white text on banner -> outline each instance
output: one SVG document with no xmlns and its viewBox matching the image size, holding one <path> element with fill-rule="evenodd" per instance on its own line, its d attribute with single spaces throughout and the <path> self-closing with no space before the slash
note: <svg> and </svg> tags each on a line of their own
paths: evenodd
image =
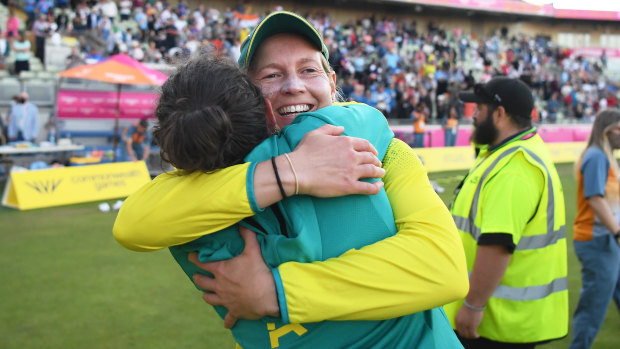
<svg viewBox="0 0 620 349">
<path fill-rule="evenodd" d="M 6 185 L 2 201 L 3 205 L 23 210 L 102 200 L 128 196 L 150 180 L 150 176 L 146 164 L 142 161 L 136 161 L 84 166 L 77 166 L 19 172 L 12 172 Z"/>
</svg>

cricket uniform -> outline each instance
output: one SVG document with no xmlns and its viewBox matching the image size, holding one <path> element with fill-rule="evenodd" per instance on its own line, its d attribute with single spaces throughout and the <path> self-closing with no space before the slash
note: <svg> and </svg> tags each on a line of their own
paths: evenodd
<svg viewBox="0 0 620 349">
<path fill-rule="evenodd" d="M 400 140 L 392 139 L 383 160 L 385 190 L 391 204 L 397 229 L 397 234 L 359 249 L 352 248 L 339 257 L 310 263 L 286 262 L 273 269 L 278 285 L 278 293 L 283 323 L 305 323 L 332 320 L 380 320 L 393 318 L 440 306 L 450 299 L 462 297 L 467 287 L 467 277 L 464 266 L 464 254 L 453 222 L 447 209 L 430 184 L 422 164 L 409 146 Z M 151 251 L 188 242 L 223 229 L 245 218 L 260 212 L 254 198 L 252 188 L 254 164 L 245 163 L 217 171 L 208 175 L 198 172 L 187 175 L 176 172 L 162 174 L 127 198 L 115 222 L 114 237 L 124 246 L 135 251 Z M 432 318 L 438 312 L 424 313 Z M 344 337 L 349 335 L 348 331 L 337 336 Z M 346 124 L 345 133 L 349 134 Z"/>
<path fill-rule="evenodd" d="M 270 269 L 288 261 L 313 262 L 339 256 L 352 248 L 358 249 L 395 234 L 397 230 L 389 201 L 384 189 L 378 195 L 353 195 L 328 199 L 299 195 L 285 199 L 239 224 L 259 231 L 258 239 L 265 260 Z M 382 321 L 328 321 L 298 324 L 290 322 L 285 310 L 283 318 L 267 318 L 255 321 L 240 320 L 232 330 L 234 337 L 242 348 L 315 348 L 322 347 L 345 348 L 369 348 L 376 347 L 407 348 L 418 347 L 453 348 L 459 345 L 441 308 L 436 308 L 419 313 Z M 306 133 L 327 123 L 345 126 L 346 135 L 369 139 L 379 153 L 379 158 L 383 159 L 393 136 L 384 117 L 376 109 L 360 104 L 350 104 L 342 106 L 332 106 L 300 116 L 280 134 L 270 138 L 259 145 L 245 159 L 255 163 L 292 151 Z M 199 251 L 199 258 L 202 262 L 230 258 L 242 252 L 243 244 L 237 226 L 234 225 L 219 232 L 205 236 L 186 244 L 169 248 L 173 255 L 189 277 L 200 270 L 186 259 L 191 251 Z M 280 295 L 286 293 L 278 271 L 274 268 L 274 278 Z M 217 306 L 218 315 L 225 316 L 227 309 Z M 280 308 L 286 310 L 286 303 L 281 301 Z M 371 280 L 366 287 L 374 287 Z"/>
</svg>

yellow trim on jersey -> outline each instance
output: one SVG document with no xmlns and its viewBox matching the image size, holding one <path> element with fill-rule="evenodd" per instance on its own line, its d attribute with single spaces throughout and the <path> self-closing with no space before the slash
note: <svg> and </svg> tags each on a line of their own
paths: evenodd
<svg viewBox="0 0 620 349">
<path fill-rule="evenodd" d="M 118 214 L 113 230 L 115 239 L 126 248 L 137 251 L 153 251 L 188 242 L 223 229 L 247 217 L 254 215 L 247 196 L 246 187 L 246 179 L 249 163 L 229 167 L 207 175 L 198 171 L 184 176 L 180 170 L 160 175 L 127 198 Z"/>
</svg>

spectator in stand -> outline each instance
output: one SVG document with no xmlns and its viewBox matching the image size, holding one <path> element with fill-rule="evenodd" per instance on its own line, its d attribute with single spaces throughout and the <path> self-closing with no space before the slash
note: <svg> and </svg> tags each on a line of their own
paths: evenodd
<svg viewBox="0 0 620 349">
<path fill-rule="evenodd" d="M 71 54 L 67 56 L 65 61 L 66 65 L 65 64 L 65 69 L 67 69 L 81 65 L 85 64 L 85 62 L 81 55 L 77 46 L 73 46 L 71 49 Z"/>
<path fill-rule="evenodd" d="M 131 0 L 121 0 L 119 3 L 120 11 L 119 9 L 120 16 L 120 20 L 122 21 L 126 21 L 130 19 L 132 11 L 133 3 Z"/>
<path fill-rule="evenodd" d="M 115 1 L 111 0 L 100 0 L 99 6 L 101 12 L 101 16 L 109 19 L 111 23 L 115 23 L 114 22 L 118 13 L 118 9 Z"/>
<path fill-rule="evenodd" d="M 26 24 L 26 28 L 31 28 L 32 25 L 35 19 L 36 0 L 23 0 L 24 4 L 24 9 L 27 16 Z"/>
<path fill-rule="evenodd" d="M 151 63 L 159 63 L 162 61 L 162 57 L 163 57 L 160 50 L 156 47 L 156 42 L 152 40 L 150 42 L 149 40 L 149 45 L 148 49 L 146 53 L 146 62 Z"/>
<path fill-rule="evenodd" d="M 19 76 L 22 71 L 30 71 L 29 61 L 30 57 L 31 45 L 30 41 L 26 38 L 23 30 L 18 31 L 18 36 L 16 40 L 13 40 L 13 44 L 12 49 L 15 53 L 14 52 L 15 60 L 15 74 Z"/>
<path fill-rule="evenodd" d="M 141 62 L 144 61 L 145 55 L 144 51 L 141 44 L 137 41 L 133 40 L 135 41 L 132 41 L 131 46 L 130 56 L 136 60 Z"/>
<path fill-rule="evenodd" d="M 554 91 L 553 93 L 552 91 L 551 97 L 547 102 L 547 122 L 554 123 L 558 120 L 558 116 L 560 112 L 561 105 L 561 101 L 560 96 L 558 91 Z"/>
<path fill-rule="evenodd" d="M 146 33 L 148 33 L 148 18 L 141 7 L 136 7 L 135 10 L 134 20 L 137 22 L 139 31 L 138 33 L 141 41 L 145 41 L 146 37 Z"/>
<path fill-rule="evenodd" d="M 414 141 L 413 148 L 421 148 L 425 147 L 424 141 L 425 139 L 425 128 L 427 120 L 428 111 L 425 105 L 421 102 L 417 104 L 415 111 L 411 115 L 414 125 Z"/>
<path fill-rule="evenodd" d="M 58 30 L 59 30 L 64 34 L 68 33 L 70 22 L 68 14 L 66 12 L 66 1 L 65 3 L 65 7 L 61 7 L 61 11 L 60 12 L 56 17 L 55 22 L 57 26 Z"/>
<path fill-rule="evenodd" d="M 38 0 L 36 5 L 37 11 L 39 15 L 43 14 L 46 15 L 50 12 L 50 8 L 52 11 L 53 9 L 54 4 L 52 0 Z"/>
<path fill-rule="evenodd" d="M 456 105 L 452 104 L 449 108 L 448 114 L 444 117 L 442 121 L 442 125 L 444 130 L 444 137 L 445 137 L 444 141 L 446 147 L 452 147 L 456 145 L 456 141 L 458 136 L 458 127 L 459 123 L 458 114 L 456 109 Z"/>
<path fill-rule="evenodd" d="M 100 53 L 96 47 L 93 47 L 90 52 L 86 55 L 85 61 L 87 64 L 91 64 L 99 62 L 105 59 L 105 57 Z"/>
<path fill-rule="evenodd" d="M 399 97 L 398 102 L 397 100 L 396 106 L 395 117 L 399 119 L 411 119 L 414 108 L 412 103 L 411 98 L 408 92 L 404 91 Z"/>
<path fill-rule="evenodd" d="M 35 38 L 35 56 L 40 60 L 43 65 L 45 65 L 45 41 L 47 36 L 50 32 L 49 23 L 46 14 L 41 13 L 38 18 L 33 24 L 32 28 Z"/>
<path fill-rule="evenodd" d="M 8 16 L 6 22 L 6 26 L 5 37 L 8 38 L 15 38 L 18 36 L 18 32 L 20 24 L 20 20 L 19 19 L 15 14 L 14 10 L 11 7 L 8 12 Z"/>
</svg>

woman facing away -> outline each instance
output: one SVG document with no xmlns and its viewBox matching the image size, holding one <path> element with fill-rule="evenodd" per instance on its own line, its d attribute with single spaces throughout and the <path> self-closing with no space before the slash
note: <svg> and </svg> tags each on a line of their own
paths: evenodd
<svg viewBox="0 0 620 349">
<path fill-rule="evenodd" d="M 263 161 L 291 151 L 307 132 L 325 124 L 344 125 L 348 135 L 366 138 L 377 148 L 379 159 L 383 158 L 393 135 L 381 113 L 365 105 L 355 103 L 327 107 L 298 117 L 277 135 L 265 140 L 269 135 L 267 121 L 274 118 L 269 102 L 265 103 L 260 91 L 239 69 L 219 60 L 200 57 L 182 66 L 164 84 L 156 114 L 160 123 L 154 132 L 161 146 L 163 154 L 178 170 L 210 172 L 246 161 Z M 241 221 L 240 225 L 256 231 L 263 258 L 271 269 L 286 261 L 310 262 L 335 257 L 352 248 L 359 248 L 397 233 L 393 215 L 386 193 L 383 189 L 377 195 L 353 195 L 328 199 L 323 199 L 300 195 L 284 199 L 252 217 Z M 330 321 L 291 325 L 278 318 L 278 312 L 272 314 L 274 318 L 255 320 L 240 320 L 232 329 L 234 337 L 243 348 L 287 347 L 294 348 L 387 346 L 397 348 L 423 347 L 450 348 L 459 347 L 458 342 L 440 307 L 428 311 L 393 319 L 380 321 Z M 201 270 L 187 260 L 190 252 L 198 251 L 201 262 L 228 259 L 241 253 L 244 245 L 236 225 L 185 244 L 171 247 L 172 254 L 190 277 Z M 218 313 L 225 318 L 226 309 L 218 307 Z M 274 176 L 279 177 L 278 168 L 274 166 Z M 281 286 L 276 279 L 276 288 Z"/>
<path fill-rule="evenodd" d="M 265 265 L 260 253 L 245 253 L 258 244 L 247 244 L 242 254 L 229 260 L 204 264 L 194 260 L 199 267 L 212 271 L 216 279 L 195 275 L 194 280 L 202 289 L 219 290 L 204 297 L 211 305 L 225 305 L 228 310 L 224 324 L 232 327 L 236 318 L 258 319 L 268 315 L 276 315 L 285 323 L 303 323 L 336 320 L 378 320 L 391 319 L 434 308 L 463 296 L 468 289 L 462 248 L 449 212 L 433 190 L 424 169 L 411 149 L 402 142 L 391 138 L 383 160 L 385 191 L 391 204 L 397 231 L 395 236 L 383 231 L 384 239 L 366 246 L 349 250 L 337 257 L 310 263 L 291 261 L 272 268 Z M 210 173 L 195 172 L 188 174 L 171 173 L 160 176 L 127 199 L 119 213 L 114 229 L 115 239 L 130 249 L 148 251 L 182 244 L 225 228 L 295 193 L 319 196 L 335 196 L 353 193 L 377 193 L 381 184 L 357 181 L 357 178 L 382 176 L 366 153 L 349 150 L 372 149 L 368 143 L 355 138 L 333 137 L 341 132 L 325 126 L 308 133 L 289 155 L 291 161 L 281 154 L 275 158 L 283 189 L 279 190 L 271 161 L 244 163 Z M 273 110 L 275 129 L 283 129 L 301 114 L 320 112 L 333 104 L 335 92 L 335 75 L 327 63 L 328 54 L 320 36 L 312 26 L 300 16 L 282 10 L 266 17 L 243 45 L 240 65 L 259 88 Z M 257 238 L 244 236 L 246 241 Z"/>
</svg>

